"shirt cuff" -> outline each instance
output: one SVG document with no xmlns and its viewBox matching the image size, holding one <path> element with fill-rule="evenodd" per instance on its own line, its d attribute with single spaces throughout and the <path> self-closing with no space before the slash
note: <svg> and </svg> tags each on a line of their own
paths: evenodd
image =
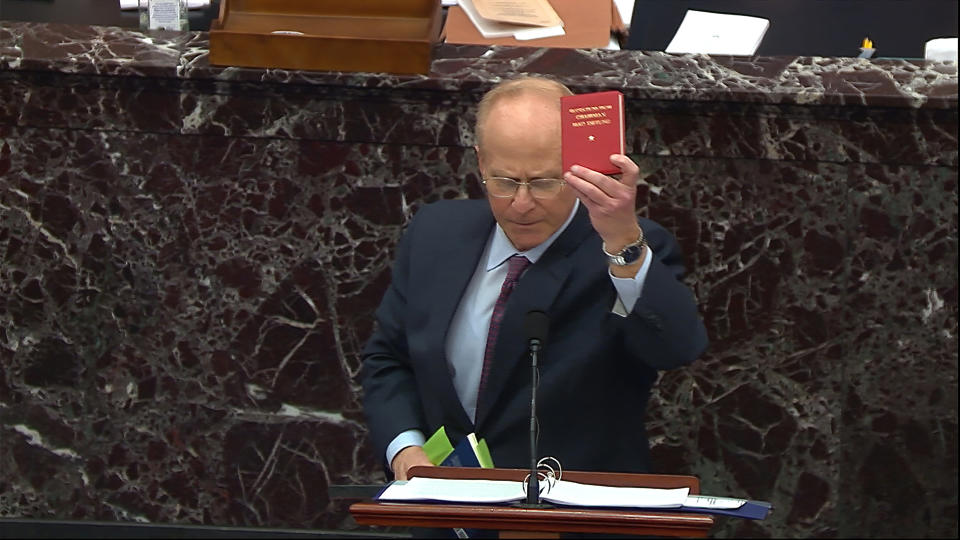
<svg viewBox="0 0 960 540">
<path fill-rule="evenodd" d="M 412 429 L 399 433 L 388 446 L 386 452 L 387 465 L 392 470 L 392 462 L 394 457 L 403 449 L 410 446 L 423 446 L 426 440 L 423 433 L 420 430 Z"/>
<path fill-rule="evenodd" d="M 622 305 L 625 311 L 624 316 L 632 311 L 637 301 L 641 295 L 644 283 L 654 256 L 652 249 L 647 245 L 644 261 L 634 277 L 632 278 L 619 278 L 608 272 L 617 291 L 619 301 Z"/>
</svg>

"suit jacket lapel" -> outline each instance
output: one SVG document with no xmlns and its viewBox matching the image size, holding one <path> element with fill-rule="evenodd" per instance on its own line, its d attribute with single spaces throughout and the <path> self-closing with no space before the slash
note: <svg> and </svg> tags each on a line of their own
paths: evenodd
<svg viewBox="0 0 960 540">
<path fill-rule="evenodd" d="M 460 223 L 459 237 L 462 241 L 437 247 L 437 264 L 443 268 L 430 277 L 435 281 L 422 289 L 429 292 L 430 300 L 435 306 L 427 333 L 433 340 L 430 346 L 431 356 L 438 361 L 433 387 L 437 392 L 429 398 L 436 399 L 447 407 L 455 408 L 464 428 L 469 432 L 472 421 L 464 410 L 449 375 L 445 346 L 451 323 L 465 291 L 476 269 L 495 221 L 486 201 L 476 201 L 482 203 L 468 209 Z M 457 226 L 451 222 L 450 227 Z"/>
<path fill-rule="evenodd" d="M 581 205 L 576 215 L 567 228 L 548 249 L 536 264 L 532 265 L 521 278 L 508 301 L 495 350 L 493 363 L 482 395 L 479 399 L 476 421 L 477 431 L 482 433 L 482 427 L 492 410 L 498 412 L 495 405 L 507 382 L 507 378 L 518 362 L 528 360 L 526 340 L 522 330 L 527 311 L 537 309 L 548 312 L 573 268 L 572 254 L 593 231 L 585 208 Z"/>
</svg>

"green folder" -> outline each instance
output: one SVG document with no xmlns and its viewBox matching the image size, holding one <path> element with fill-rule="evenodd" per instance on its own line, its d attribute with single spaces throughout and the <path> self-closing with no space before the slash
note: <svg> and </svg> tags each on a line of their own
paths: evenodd
<svg viewBox="0 0 960 540">
<path fill-rule="evenodd" d="M 435 465 L 440 465 L 453 451 L 453 447 L 445 431 L 445 427 L 441 426 L 423 445 L 423 449 L 431 463 Z"/>
<path fill-rule="evenodd" d="M 480 439 L 477 443 L 475 450 L 478 459 L 482 468 L 495 468 L 485 439 Z"/>
<path fill-rule="evenodd" d="M 477 439 L 474 433 L 470 434 L 454 448 L 442 425 L 424 444 L 423 449 L 432 464 L 444 466 L 478 466 L 484 468 L 493 468 L 494 464 L 487 444 L 484 439 Z"/>
</svg>

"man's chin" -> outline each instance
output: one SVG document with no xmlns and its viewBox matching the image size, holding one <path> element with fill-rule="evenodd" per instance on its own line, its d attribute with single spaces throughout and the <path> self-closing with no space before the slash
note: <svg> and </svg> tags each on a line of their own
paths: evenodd
<svg viewBox="0 0 960 540">
<path fill-rule="evenodd" d="M 512 224 L 508 233 L 508 237 L 516 248 L 521 251 L 526 251 L 540 245 L 550 236 L 542 231 L 542 225 L 536 224 L 526 225 L 516 224 Z"/>
</svg>

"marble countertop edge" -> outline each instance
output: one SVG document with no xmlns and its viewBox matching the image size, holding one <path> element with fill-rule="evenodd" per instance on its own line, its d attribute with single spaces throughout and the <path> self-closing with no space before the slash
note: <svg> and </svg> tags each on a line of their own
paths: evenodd
<svg viewBox="0 0 960 540">
<path fill-rule="evenodd" d="M 429 75 L 399 75 L 212 66 L 208 60 L 209 36 L 207 32 L 147 32 L 126 28 L 0 21 L 0 71 L 42 71 L 76 75 L 150 77 L 234 83 L 321 85 L 418 90 L 483 92 L 501 79 L 523 73 L 548 75 L 561 79 L 576 92 L 614 88 L 622 89 L 628 99 L 668 100 L 770 104 L 869 106 L 904 108 L 957 109 L 958 83 L 956 63 L 930 62 L 920 60 L 805 57 L 741 57 L 671 54 L 655 52 L 436 44 Z"/>
</svg>

